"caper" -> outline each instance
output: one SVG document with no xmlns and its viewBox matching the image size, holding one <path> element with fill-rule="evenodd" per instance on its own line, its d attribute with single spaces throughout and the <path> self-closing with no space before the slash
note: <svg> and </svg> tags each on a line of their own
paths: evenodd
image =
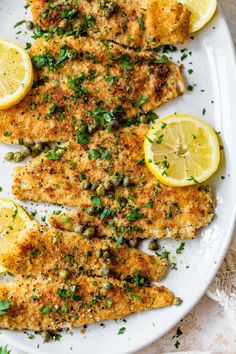
<svg viewBox="0 0 236 354">
<path fill-rule="evenodd" d="M 106 6 L 107 2 L 106 0 L 100 0 L 99 2 L 99 6 L 100 8 L 104 8 Z"/>
<path fill-rule="evenodd" d="M 51 331 L 47 330 L 45 332 L 44 330 L 41 334 L 42 338 L 44 342 L 50 342 L 48 341 L 52 340 L 52 336 Z"/>
<path fill-rule="evenodd" d="M 108 190 L 112 189 L 112 185 L 110 181 L 105 181 L 104 184 L 105 189 Z"/>
<path fill-rule="evenodd" d="M 111 180 L 111 182 L 114 186 L 118 186 L 122 183 L 121 182 L 120 178 L 117 178 L 115 175 Z"/>
<path fill-rule="evenodd" d="M 56 155 L 60 157 L 63 155 L 65 150 L 62 148 L 58 148 L 56 152 Z"/>
<path fill-rule="evenodd" d="M 84 232 L 83 235 L 83 236 L 87 238 L 91 238 L 93 237 L 95 233 L 95 229 L 92 227 L 87 228 Z"/>
<path fill-rule="evenodd" d="M 95 132 L 97 128 L 98 127 L 94 124 L 90 124 L 92 125 L 88 125 L 88 132 L 91 133 Z"/>
<path fill-rule="evenodd" d="M 25 155 L 20 152 L 16 152 L 15 154 L 14 152 L 14 161 L 16 162 L 20 162 L 24 160 L 25 159 Z"/>
<path fill-rule="evenodd" d="M 131 239 L 133 240 L 129 240 L 129 246 L 132 248 L 136 248 L 138 245 L 138 239 Z"/>
<path fill-rule="evenodd" d="M 104 16 L 107 18 L 109 18 L 115 13 L 117 6 L 116 2 L 112 1 L 112 2 L 106 4 L 104 11 Z"/>
<path fill-rule="evenodd" d="M 5 154 L 4 158 L 6 161 L 10 161 L 14 159 L 14 153 L 13 152 L 9 152 Z"/>
<path fill-rule="evenodd" d="M 31 153 L 31 149 L 30 148 L 26 146 L 22 146 L 21 149 L 21 151 L 20 152 L 26 157 L 30 155 Z"/>
<path fill-rule="evenodd" d="M 98 196 L 104 196 L 105 194 L 105 188 L 103 184 L 101 184 L 96 188 L 96 192 Z"/>
<path fill-rule="evenodd" d="M 31 147 L 32 152 L 32 156 L 35 157 L 39 155 L 40 155 L 43 150 L 43 145 L 40 143 L 38 143 L 34 145 Z"/>
<path fill-rule="evenodd" d="M 103 253 L 103 257 L 105 260 L 109 258 L 110 256 L 109 252 L 107 251 L 106 251 Z"/>
<path fill-rule="evenodd" d="M 86 213 L 91 216 L 96 214 L 96 211 L 94 207 L 90 207 L 86 209 Z"/>
<path fill-rule="evenodd" d="M 147 123 L 148 121 L 147 115 L 141 115 L 140 118 L 140 123 Z"/>
<path fill-rule="evenodd" d="M 111 289 L 112 287 L 112 283 L 109 281 L 107 281 L 103 283 L 103 288 L 107 290 Z"/>
<path fill-rule="evenodd" d="M 159 246 L 157 240 L 151 240 L 148 245 L 148 249 L 154 251 L 158 250 Z"/>
<path fill-rule="evenodd" d="M 32 21 L 27 21 L 25 24 L 27 29 L 30 30 L 32 30 L 34 27 L 34 25 Z"/>
<path fill-rule="evenodd" d="M 119 127 L 119 121 L 117 119 L 113 119 L 110 124 L 113 129 L 118 129 Z"/>
<path fill-rule="evenodd" d="M 48 144 L 44 144 L 43 147 L 43 151 L 46 152 L 52 149 Z"/>
<path fill-rule="evenodd" d="M 173 301 L 173 305 L 178 306 L 182 304 L 183 300 L 182 299 L 178 297 L 174 297 Z"/>
<path fill-rule="evenodd" d="M 123 180 L 123 185 L 124 187 L 128 187 L 131 183 L 130 178 L 126 176 L 125 176 Z"/>
<path fill-rule="evenodd" d="M 77 54 L 77 50 L 71 49 L 73 50 L 69 50 L 68 53 L 68 58 L 74 59 L 75 57 L 76 59 L 78 52 Z"/>
<path fill-rule="evenodd" d="M 80 186 L 82 190 L 86 190 L 90 189 L 91 185 L 91 184 L 88 180 L 84 180 L 82 181 Z"/>
<path fill-rule="evenodd" d="M 74 232 L 81 233 L 83 232 L 84 227 L 81 225 L 79 225 L 75 227 Z"/>
<path fill-rule="evenodd" d="M 93 183 L 91 186 L 91 190 L 94 191 L 95 191 L 98 186 L 98 183 Z"/>
<path fill-rule="evenodd" d="M 69 271 L 65 269 L 61 269 L 59 272 L 59 279 L 63 281 L 67 279 L 69 276 Z"/>
<path fill-rule="evenodd" d="M 96 254 L 97 259 L 98 258 L 102 257 L 102 250 L 100 249 L 98 249 L 95 254 Z"/>
<path fill-rule="evenodd" d="M 103 244 L 101 249 L 103 250 L 101 251 L 109 251 L 110 247 L 109 246 L 104 244 L 104 246 Z"/>
<path fill-rule="evenodd" d="M 65 19 L 61 20 L 58 25 L 59 28 L 63 30 L 66 30 L 68 25 L 68 21 L 65 17 Z"/>
<path fill-rule="evenodd" d="M 101 275 L 103 276 L 107 276 L 109 274 L 110 270 L 111 269 L 107 266 L 106 266 L 102 268 L 100 272 Z"/>
</svg>

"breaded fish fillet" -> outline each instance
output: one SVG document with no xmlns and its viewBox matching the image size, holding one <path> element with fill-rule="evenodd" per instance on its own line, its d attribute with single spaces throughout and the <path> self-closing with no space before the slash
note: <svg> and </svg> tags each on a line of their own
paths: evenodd
<svg viewBox="0 0 236 354">
<path fill-rule="evenodd" d="M 101 42 L 96 42 L 92 39 L 73 40 L 72 36 L 48 41 L 41 39 L 34 42 L 31 49 L 31 57 L 35 67 L 35 80 L 33 88 L 24 100 L 17 105 L 5 111 L 0 111 L 0 142 L 7 143 L 17 143 L 22 140 L 26 143 L 35 142 L 67 141 L 77 133 L 78 140 L 83 143 L 89 132 L 102 128 L 108 125 L 117 125 L 122 121 L 133 118 L 137 122 L 137 116 L 150 111 L 168 100 L 172 99 L 185 91 L 185 86 L 178 66 L 174 65 L 165 56 L 158 60 L 154 54 L 143 52 L 136 52 L 111 43 L 105 45 Z"/>
<path fill-rule="evenodd" d="M 29 0 L 33 15 L 34 20 L 38 26 L 46 30 L 50 28 L 57 28 L 59 33 L 72 33 L 77 37 L 89 35 L 97 39 L 102 38 L 122 44 L 129 47 L 154 48 L 164 44 L 169 44 L 186 43 L 189 37 L 189 32 L 190 12 L 181 4 L 175 0 L 104 0 L 82 0 L 78 1 L 70 0 L 66 1 L 60 0 L 49 1 L 43 0 Z"/>
<path fill-rule="evenodd" d="M 73 284 L 65 284 L 58 282 L 53 282 L 48 284 L 35 280 L 19 280 L 19 281 L 0 284 L 0 300 L 7 300 L 12 302 L 6 314 L 0 317 L 0 328 L 19 329 L 30 329 L 38 331 L 51 330 L 58 330 L 69 326 L 72 328 L 104 320 L 119 319 L 131 314 L 149 309 L 159 308 L 172 305 L 174 296 L 165 286 L 137 287 L 129 283 L 107 278 L 91 278 L 80 275 Z M 106 289 L 105 283 L 110 283 L 109 289 Z"/>
<path fill-rule="evenodd" d="M 158 237 L 156 238 L 168 237 L 188 239 L 195 237 L 197 229 L 208 224 L 213 219 L 215 203 L 210 192 L 202 186 L 195 186 L 176 188 L 163 185 L 154 177 L 144 163 L 143 144 L 147 129 L 144 125 L 137 127 L 133 126 L 119 130 L 111 134 L 106 131 L 98 132 L 94 135 L 92 143 L 85 145 L 80 145 L 73 141 L 65 146 L 64 154 L 57 159 L 57 151 L 41 155 L 25 165 L 16 168 L 12 190 L 15 196 L 21 200 L 45 201 L 44 202 L 64 204 L 78 207 L 78 211 L 65 216 L 52 216 L 52 224 L 57 227 L 70 230 L 74 230 L 77 225 L 92 225 L 96 230 L 97 235 L 104 235 L 108 237 L 141 238 Z M 62 222 L 63 218 L 67 222 Z"/>
<path fill-rule="evenodd" d="M 139 250 L 131 248 L 113 241 L 95 238 L 89 239 L 78 233 L 64 231 L 40 225 L 38 222 L 32 222 L 29 228 L 20 232 L 16 239 L 5 249 L 0 249 L 0 264 L 11 273 L 25 275 L 41 275 L 45 277 L 55 276 L 57 278 L 61 270 L 65 270 L 74 275 L 79 275 L 81 274 L 102 276 L 107 275 L 117 278 L 123 278 L 132 277 L 138 274 L 147 279 L 159 281 L 165 277 L 168 269 L 168 260 L 157 256 L 151 256 Z M 8 241 L 11 242 L 10 236 Z"/>
</svg>

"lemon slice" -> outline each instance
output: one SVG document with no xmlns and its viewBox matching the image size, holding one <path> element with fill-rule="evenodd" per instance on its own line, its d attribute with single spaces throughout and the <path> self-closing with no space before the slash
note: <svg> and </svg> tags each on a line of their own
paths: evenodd
<svg viewBox="0 0 236 354">
<path fill-rule="evenodd" d="M 172 186 L 176 186 L 180 187 L 199 183 L 204 181 L 210 177 L 218 168 L 220 157 L 220 150 L 217 136 L 212 127 L 195 117 L 188 115 L 173 115 L 159 121 L 150 128 L 144 142 L 145 161 L 153 174 L 163 183 Z"/>
<path fill-rule="evenodd" d="M 31 61 L 29 56 L 25 50 L 19 45 L 15 43 L 2 39 L 0 39 L 0 110 L 11 108 L 10 107 L 20 102 L 27 94 L 30 90 L 32 86 L 33 80 L 33 70 Z"/>
<path fill-rule="evenodd" d="M 22 230 L 28 226 L 31 221 L 30 217 L 28 215 L 23 208 L 14 202 L 9 200 L 0 199 L 0 254 L 5 252 L 12 244 L 18 237 L 18 232 Z M 7 271 L 0 264 L 0 273 Z"/>
<path fill-rule="evenodd" d="M 185 5 L 189 10 L 191 12 L 190 23 L 190 31 L 191 33 L 195 32 L 199 30 L 208 23 L 213 16 L 216 10 L 217 6 L 217 0 L 180 0 L 181 3 Z"/>
</svg>

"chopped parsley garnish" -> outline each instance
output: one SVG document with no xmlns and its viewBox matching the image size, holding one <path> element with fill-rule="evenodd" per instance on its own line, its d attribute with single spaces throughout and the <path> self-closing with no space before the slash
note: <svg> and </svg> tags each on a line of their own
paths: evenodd
<svg viewBox="0 0 236 354">
<path fill-rule="evenodd" d="M 15 28 L 27 22 L 26 20 L 22 20 L 18 22 L 14 25 L 14 29 Z"/>
<path fill-rule="evenodd" d="M 82 145 L 87 144 L 88 144 L 89 140 L 89 136 L 88 127 L 85 125 L 81 125 L 81 126 L 76 128 L 76 134 L 77 142 Z"/>
<path fill-rule="evenodd" d="M 137 16 L 137 20 L 139 25 L 142 30 L 145 30 L 145 25 L 142 19 L 138 17 Z"/>
<path fill-rule="evenodd" d="M 104 208 L 102 212 L 100 214 L 100 219 L 103 220 L 106 218 L 110 218 L 114 216 L 114 212 L 113 210 L 108 208 Z"/>
<path fill-rule="evenodd" d="M 125 333 L 126 329 L 125 327 L 121 327 L 118 332 L 118 335 L 121 335 Z"/>
<path fill-rule="evenodd" d="M 79 35 L 82 36 L 86 36 L 89 28 L 95 25 L 96 22 L 96 18 L 94 16 L 85 14 L 82 18 L 79 29 Z"/>
<path fill-rule="evenodd" d="M 188 89 L 189 91 L 193 91 L 194 90 L 194 86 L 192 85 L 188 85 Z"/>
<path fill-rule="evenodd" d="M 42 306 L 39 310 L 42 315 L 49 315 L 51 312 L 51 307 L 47 305 L 43 305 L 45 306 Z"/>
<path fill-rule="evenodd" d="M 148 202 L 147 201 L 146 206 L 148 208 L 153 208 L 154 204 L 154 202 L 152 200 Z"/>
<path fill-rule="evenodd" d="M 140 109 L 141 108 L 143 104 L 147 101 L 148 97 L 144 95 L 141 95 L 137 103 L 137 105 Z"/>
<path fill-rule="evenodd" d="M 111 86 L 118 80 L 118 77 L 116 76 L 106 76 L 105 80 L 106 80 L 110 87 Z"/>
<path fill-rule="evenodd" d="M 65 147 L 56 146 L 53 150 L 46 153 L 45 155 L 47 159 L 54 160 L 60 160 L 60 159 L 66 150 L 66 148 Z"/>
<path fill-rule="evenodd" d="M 176 253 L 179 254 L 180 254 L 184 251 L 185 247 L 185 243 L 183 241 L 177 249 L 176 248 Z"/>
<path fill-rule="evenodd" d="M 7 300 L 0 300 L 0 316 L 2 316 L 6 314 L 8 309 L 9 309 L 12 303 L 11 301 Z"/>
<path fill-rule="evenodd" d="M 200 186 L 200 182 L 199 182 L 192 176 L 187 179 L 189 181 L 194 181 L 194 183 L 198 186 Z"/>
<path fill-rule="evenodd" d="M 159 256 L 168 260 L 169 258 L 169 256 L 170 252 L 165 250 L 161 253 L 155 252 L 157 256 Z"/>
<path fill-rule="evenodd" d="M 95 205 L 100 205 L 101 203 L 101 201 L 99 197 L 95 195 L 92 195 L 90 199 L 91 199 L 92 203 Z"/>
<path fill-rule="evenodd" d="M 58 67 L 60 67 L 63 62 L 70 58 L 75 58 L 77 55 L 77 51 L 73 49 L 71 49 L 65 44 L 63 44 L 60 49 L 59 56 L 57 61 L 50 55 L 48 49 L 46 50 L 45 54 L 40 54 L 33 57 L 32 56 L 32 61 L 35 66 L 37 69 L 41 69 L 45 66 L 46 66 L 53 72 L 55 72 Z"/>
<path fill-rule="evenodd" d="M 168 210 L 166 213 L 166 219 L 170 219 L 172 216 L 172 209 L 170 206 Z"/>
<path fill-rule="evenodd" d="M 130 208 L 132 212 L 127 215 L 127 220 L 132 222 L 137 220 L 140 219 L 144 218 L 144 214 L 139 211 L 139 209 L 132 207 Z"/>
<path fill-rule="evenodd" d="M 155 142 L 158 144 L 161 144 L 163 140 L 164 135 L 163 134 L 159 136 Z"/>
<path fill-rule="evenodd" d="M 11 350 L 9 350 L 7 344 L 6 346 L 2 347 L 4 346 L 0 346 L 0 354 L 10 354 L 11 352 Z"/>
</svg>

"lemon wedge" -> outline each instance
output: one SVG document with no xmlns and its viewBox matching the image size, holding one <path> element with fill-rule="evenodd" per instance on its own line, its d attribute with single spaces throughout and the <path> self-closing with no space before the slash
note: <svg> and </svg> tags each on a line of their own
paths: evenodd
<svg viewBox="0 0 236 354">
<path fill-rule="evenodd" d="M 27 94 L 30 90 L 32 86 L 33 80 L 33 70 L 31 60 L 27 52 L 19 45 L 10 41 L 4 39 L 0 39 L 0 110 L 7 109 L 13 106 L 21 101 Z"/>
<path fill-rule="evenodd" d="M 18 237 L 18 232 L 22 230 L 28 226 L 31 221 L 30 217 L 28 215 L 23 208 L 16 203 L 10 200 L 0 199 L 0 254 L 5 252 L 12 244 Z M 0 274 L 6 271 L 0 264 Z"/>
<path fill-rule="evenodd" d="M 217 0 L 180 0 L 180 2 L 186 6 L 189 10 L 191 12 L 190 23 L 190 31 L 191 33 L 195 32 L 199 30 L 208 23 L 213 16 L 216 10 L 217 6 Z"/>
<path fill-rule="evenodd" d="M 144 142 L 145 161 L 152 173 L 163 183 L 167 185 L 179 187 L 201 183 L 207 179 L 217 170 L 220 159 L 220 151 L 218 139 L 216 134 L 212 127 L 194 116 L 184 115 L 173 115 L 163 119 L 154 124 L 149 130 Z"/>
</svg>

